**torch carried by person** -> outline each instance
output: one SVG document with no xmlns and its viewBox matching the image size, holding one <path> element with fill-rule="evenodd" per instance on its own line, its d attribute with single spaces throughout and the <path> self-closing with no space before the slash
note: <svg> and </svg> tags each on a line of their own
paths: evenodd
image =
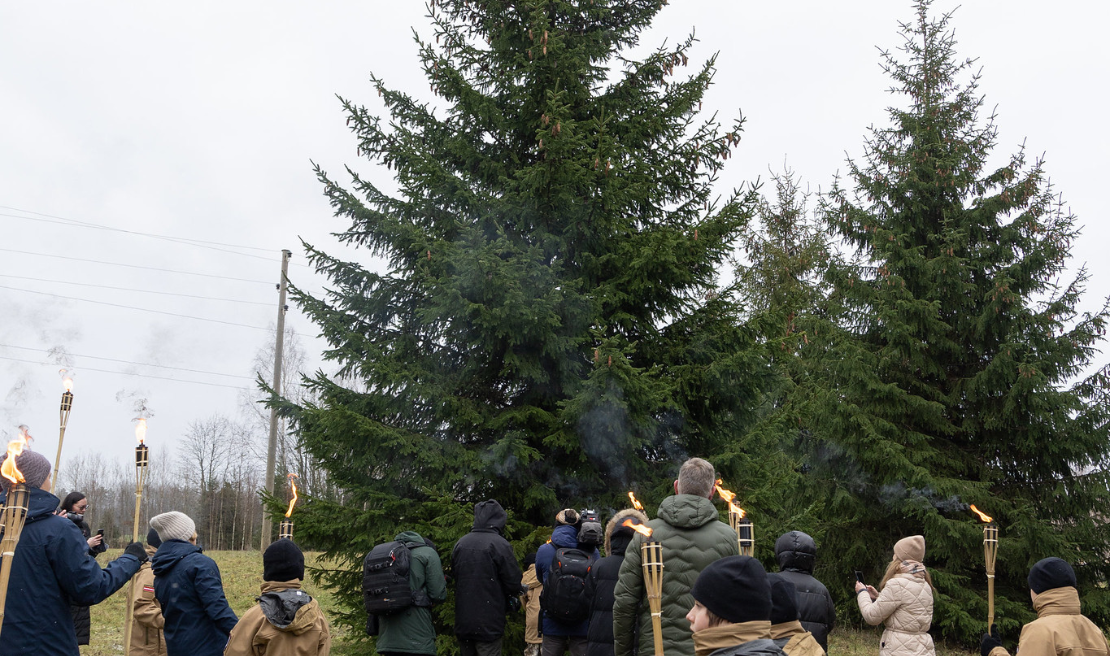
<svg viewBox="0 0 1110 656">
<path fill-rule="evenodd" d="M 280 524 L 279 531 L 279 539 L 288 539 L 292 540 L 293 534 L 293 523 L 291 516 L 298 498 L 297 489 L 294 479 L 299 478 L 295 473 L 289 472 L 287 476 L 290 482 L 292 493 L 292 497 L 290 501 L 286 512 Z"/>
<path fill-rule="evenodd" d="M 664 564 L 662 557 L 662 545 L 652 537 L 652 529 L 631 519 L 626 519 L 621 525 L 631 528 L 644 536 L 641 548 L 642 567 L 652 624 L 654 641 L 655 656 L 663 656 L 663 646 L 661 616 L 662 586 Z"/>
<path fill-rule="evenodd" d="M 73 378 L 69 376 L 67 370 L 63 369 L 59 372 L 63 379 L 63 384 L 64 390 L 61 398 L 60 409 L 60 430 L 58 446 L 53 472 L 51 488 L 50 492 L 53 494 L 57 488 L 59 480 L 60 464 L 60 459 L 66 430 L 73 402 Z"/>
<path fill-rule="evenodd" d="M 745 516 L 745 511 L 734 503 L 736 494 L 722 487 L 723 481 L 718 479 L 715 486 L 717 491 L 723 500 L 727 502 L 729 507 L 729 524 L 737 534 L 738 551 L 739 555 L 754 556 L 754 528 L 750 519 Z"/>
<path fill-rule="evenodd" d="M 988 619 L 987 626 L 989 631 L 994 622 L 995 611 L 994 596 L 995 568 L 998 543 L 998 526 L 993 522 L 993 518 L 980 511 L 972 504 L 970 508 L 984 524 L 983 529 L 983 538 L 985 566 L 988 590 Z"/>
<path fill-rule="evenodd" d="M 629 490 L 628 496 L 632 504 L 632 507 L 636 510 L 643 511 L 644 509 L 643 505 L 637 500 L 633 492 Z"/>
<path fill-rule="evenodd" d="M 19 426 L 20 435 L 8 444 L 6 458 L 0 468 L 0 474 L 7 482 L 8 489 L 5 503 L 0 514 L 0 525 L 3 531 L 3 537 L 0 541 L 0 630 L 2 630 L 7 593 L 16 546 L 23 528 L 28 508 L 29 492 L 23 475 L 17 467 L 16 458 L 21 455 L 30 438 L 25 426 Z"/>
<path fill-rule="evenodd" d="M 139 538 L 139 525 L 142 495 L 149 463 L 149 450 L 145 443 L 145 437 L 147 430 L 146 418 L 139 417 L 137 421 L 135 433 L 139 443 L 135 449 L 136 482 L 135 503 L 133 526 L 132 542 L 137 542 Z M 127 647 L 128 653 L 130 649 L 134 609 L 134 586 L 133 581 L 128 583 L 127 606 L 124 643 Z"/>
</svg>

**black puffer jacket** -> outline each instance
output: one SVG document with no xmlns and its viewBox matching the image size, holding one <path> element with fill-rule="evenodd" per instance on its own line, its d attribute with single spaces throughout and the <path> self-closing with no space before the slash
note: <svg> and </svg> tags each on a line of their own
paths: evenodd
<svg viewBox="0 0 1110 656">
<path fill-rule="evenodd" d="M 775 544 L 775 554 L 783 578 L 794 585 L 797 591 L 797 604 L 800 620 L 804 628 L 811 633 L 824 650 L 828 652 L 827 639 L 835 624 L 835 608 L 830 594 L 825 586 L 812 575 L 816 558 L 816 546 L 812 537 L 800 531 L 791 531 L 779 537 Z"/>
<path fill-rule="evenodd" d="M 614 593 L 625 551 L 634 534 L 633 529 L 620 525 L 627 519 L 632 518 L 641 524 L 646 524 L 649 519 L 641 512 L 630 508 L 619 512 L 609 521 L 606 527 L 605 557 L 594 563 L 587 580 L 588 589 L 592 600 L 587 637 L 587 656 L 614 656 L 613 612 Z"/>
<path fill-rule="evenodd" d="M 456 543 L 452 555 L 452 567 L 456 584 L 455 633 L 459 639 L 489 642 L 501 638 L 504 632 L 509 598 L 520 595 L 522 574 L 510 544 L 502 535 L 507 521 L 507 514 L 496 500 L 488 500 L 476 504 L 473 529 Z"/>
<path fill-rule="evenodd" d="M 78 645 L 89 645 L 91 636 L 91 615 L 89 606 L 81 606 L 71 605 L 70 608 L 73 619 Z M 67 513 L 66 517 L 77 525 L 86 541 L 91 537 L 91 530 L 81 514 Z M 106 545 L 102 544 L 97 547 L 89 548 L 88 552 L 90 556 L 96 557 L 100 553 L 106 552 Z"/>
</svg>

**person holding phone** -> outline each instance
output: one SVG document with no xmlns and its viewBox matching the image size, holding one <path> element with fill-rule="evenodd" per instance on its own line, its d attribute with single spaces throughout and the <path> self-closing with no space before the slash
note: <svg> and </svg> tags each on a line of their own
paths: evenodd
<svg viewBox="0 0 1110 656">
<path fill-rule="evenodd" d="M 60 507 L 66 518 L 73 522 L 80 530 L 88 546 L 88 554 L 94 558 L 108 549 L 104 543 L 102 530 L 95 535 L 91 534 L 91 528 L 84 518 L 90 505 L 86 495 L 78 491 L 73 491 L 66 495 Z M 89 645 L 91 636 L 91 615 L 89 606 L 70 605 L 71 612 L 78 641 L 78 645 Z"/>
<path fill-rule="evenodd" d="M 933 586 L 930 575 L 924 565 L 925 543 L 923 536 L 918 535 L 901 539 L 894 545 L 894 558 L 888 566 L 879 590 L 858 580 L 863 577 L 858 573 L 855 588 L 857 600 L 864 620 L 872 626 L 884 623 L 885 629 L 881 637 L 880 656 L 935 656 L 935 648 L 929 632 L 933 611 Z"/>
</svg>

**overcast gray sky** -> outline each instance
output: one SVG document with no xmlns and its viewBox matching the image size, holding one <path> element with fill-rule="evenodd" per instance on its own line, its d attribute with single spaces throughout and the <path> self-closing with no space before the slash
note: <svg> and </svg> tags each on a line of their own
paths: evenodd
<svg viewBox="0 0 1110 656">
<path fill-rule="evenodd" d="M 316 3 L 272 2 L 11 2 L 0 5 L 0 433 L 6 439 L 23 422 L 37 438 L 35 448 L 53 458 L 57 437 L 58 365 L 45 350 L 64 347 L 78 376 L 65 454 L 96 451 L 129 459 L 135 399 L 145 399 L 154 414 L 147 433 L 153 456 L 175 446 L 189 422 L 217 412 L 236 414 L 238 387 L 250 385 L 252 358 L 272 338 L 280 248 L 291 248 L 295 264 L 304 265 L 297 237 L 337 251 L 327 233 L 344 227 L 332 214 L 310 169 L 310 158 L 338 176 L 348 163 L 389 187 L 390 174 L 358 162 L 335 93 L 381 110 L 367 77 L 373 71 L 395 87 L 434 101 L 420 72 L 410 28 L 430 35 L 422 1 L 336 0 Z M 765 2 L 672 0 L 642 42 L 647 47 L 697 31 L 697 61 L 719 51 L 717 78 L 703 106 L 728 120 L 740 110 L 748 119 L 745 135 L 720 182 L 722 191 L 790 165 L 813 189 L 826 188 L 847 157 L 860 155 L 867 126 L 885 124 L 889 82 L 880 71 L 877 47 L 898 46 L 897 21 L 913 19 L 911 3 L 887 0 Z M 1104 252 L 1109 233 L 1097 194 L 1106 184 L 1110 131 L 1105 118 L 1109 64 L 1102 33 L 1110 17 L 1109 3 L 969 0 L 954 14 L 960 54 L 979 58 L 988 108 L 998 107 L 1000 164 L 1024 141 L 1030 154 L 1046 154 L 1048 172 L 1086 230 L 1074 247 L 1075 265 L 1087 263 L 1093 276 L 1085 306 L 1094 310 L 1110 292 L 1110 260 Z M 197 245 L 106 230 L 81 228 L 51 216 L 137 232 L 217 242 Z M 290 278 L 310 289 L 320 286 L 306 267 L 293 266 Z M 316 332 L 295 309 L 287 321 L 302 334 Z M 215 277 L 122 267 L 80 260 L 130 264 Z M 227 322 L 219 323 L 136 310 L 130 307 Z M 312 363 L 318 363 L 319 343 L 306 342 Z M 159 294 L 111 290 L 108 286 L 152 290 Z M 166 292 L 232 300 L 170 296 Z"/>
</svg>

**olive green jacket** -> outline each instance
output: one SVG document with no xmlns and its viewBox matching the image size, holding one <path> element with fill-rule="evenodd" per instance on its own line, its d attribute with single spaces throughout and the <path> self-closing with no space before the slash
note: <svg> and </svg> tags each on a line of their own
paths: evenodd
<svg viewBox="0 0 1110 656">
<path fill-rule="evenodd" d="M 686 615 L 694 603 L 690 590 L 701 571 L 712 562 L 738 553 L 737 536 L 730 526 L 719 521 L 717 509 L 709 499 L 690 495 L 674 495 L 664 500 L 658 509 L 658 517 L 648 522 L 654 538 L 662 544 L 663 574 L 662 597 L 662 629 L 664 653 L 668 656 L 694 656 L 694 645 Z M 638 639 L 640 656 L 652 656 L 653 630 L 643 577 L 640 546 L 644 538 L 638 533 L 626 550 L 615 592 L 613 612 L 615 656 L 632 656 Z"/>
<path fill-rule="evenodd" d="M 375 644 L 377 652 L 388 652 L 436 655 L 435 632 L 430 607 L 413 606 L 392 614 L 378 616 L 379 631 Z M 411 530 L 396 535 L 395 540 L 405 543 L 410 548 L 410 567 L 409 580 L 411 589 L 415 592 L 423 591 L 431 603 L 436 604 L 446 600 L 445 579 L 440 558 L 437 552 L 426 544 L 420 535 Z"/>
</svg>

